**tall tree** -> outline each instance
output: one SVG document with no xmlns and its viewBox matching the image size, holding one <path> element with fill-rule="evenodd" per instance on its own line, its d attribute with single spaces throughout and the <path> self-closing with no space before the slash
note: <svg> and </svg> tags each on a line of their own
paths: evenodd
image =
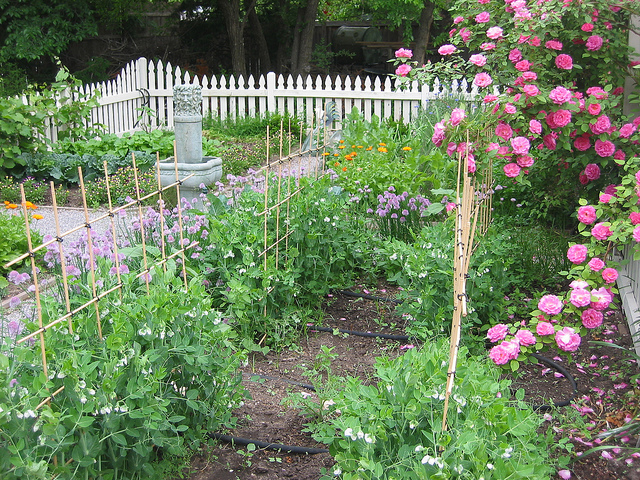
<svg viewBox="0 0 640 480">
<path fill-rule="evenodd" d="M 318 13 L 319 0 L 309 0 L 299 8 L 297 20 L 294 35 L 291 60 L 291 70 L 294 75 L 308 73 L 313 49 L 313 39 L 315 23 Z"/>
<path fill-rule="evenodd" d="M 257 0 L 249 0 L 246 2 L 242 0 L 218 0 L 218 5 L 224 17 L 231 50 L 232 67 L 234 74 L 246 77 L 246 63 L 244 37 L 244 30 L 248 22 L 249 13 L 255 6 Z"/>
</svg>

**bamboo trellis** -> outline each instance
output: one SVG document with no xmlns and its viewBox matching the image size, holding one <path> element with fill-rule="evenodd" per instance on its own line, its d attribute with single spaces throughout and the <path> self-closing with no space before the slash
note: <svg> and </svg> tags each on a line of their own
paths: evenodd
<svg viewBox="0 0 640 480">
<path fill-rule="evenodd" d="M 449 364 L 448 368 L 442 424 L 442 431 L 447 430 L 447 419 L 449 402 L 454 386 L 461 333 L 462 319 L 467 316 L 467 302 L 466 283 L 471 257 L 477 246 L 474 242 L 476 235 L 481 236 L 485 233 L 491 222 L 491 214 L 492 188 L 493 184 L 491 163 L 480 175 L 480 179 L 476 175 L 472 178 L 469 174 L 469 151 L 464 154 L 460 154 L 458 160 L 458 178 L 456 196 L 455 232 L 453 270 L 453 314 L 450 341 Z"/>
</svg>

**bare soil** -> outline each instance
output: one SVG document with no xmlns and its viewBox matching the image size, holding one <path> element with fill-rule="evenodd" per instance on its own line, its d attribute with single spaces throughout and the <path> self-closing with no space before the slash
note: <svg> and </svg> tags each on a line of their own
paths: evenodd
<svg viewBox="0 0 640 480">
<path fill-rule="evenodd" d="M 278 379 L 287 379 L 309 384 L 309 379 L 301 375 L 305 367 L 313 363 L 322 345 L 333 347 L 338 356 L 331 364 L 334 374 L 369 378 L 376 357 L 382 355 L 398 355 L 402 353 L 400 342 L 314 331 L 310 329 L 295 348 L 254 358 L 244 370 L 246 378 L 245 385 L 253 398 L 235 413 L 240 420 L 237 428 L 228 434 L 238 437 L 281 444 L 315 448 L 324 448 L 303 431 L 305 421 L 298 411 L 282 403 L 290 392 L 305 390 Z M 553 352 L 546 354 L 569 371 L 576 380 L 578 391 L 570 405 L 549 411 L 546 416 L 554 429 L 557 441 L 566 438 L 576 452 L 583 452 L 598 444 L 593 437 L 602 430 L 622 425 L 636 416 L 638 401 L 634 376 L 639 374 L 638 365 L 622 350 L 607 346 L 598 346 L 585 342 L 570 362 L 555 356 Z M 243 446 L 219 442 L 195 455 L 183 477 L 192 480 L 236 480 L 293 478 L 299 480 L 319 480 L 323 467 L 329 470 L 334 463 L 330 454 L 290 454 L 262 448 L 250 452 Z M 403 334 L 403 320 L 393 312 L 393 304 L 336 294 L 326 298 L 324 305 L 325 326 L 355 331 Z M 573 398 L 574 393 L 568 380 L 544 363 L 533 363 L 525 366 L 513 380 L 513 389 L 523 388 L 526 393 L 525 399 L 535 405 L 547 405 Z M 577 460 L 567 467 L 572 473 L 572 478 L 588 480 L 609 480 L 640 479 L 640 459 L 633 459 L 628 451 L 623 450 L 604 456 L 599 452 Z M 591 338 L 630 347 L 631 341 L 626 321 L 618 310 L 607 316 L 605 327 Z M 567 427 L 567 415 L 580 416 L 579 408 L 590 429 Z M 382 297 L 393 296 L 396 290 L 389 285 L 381 285 L 370 294 Z M 613 440 L 604 440 L 601 444 L 635 445 L 637 440 L 634 436 L 623 443 Z M 275 378 L 257 381 L 256 374 Z M 540 432 L 544 434 L 550 425 L 546 421 Z M 365 286 L 354 286 L 354 291 L 363 291 Z"/>
</svg>

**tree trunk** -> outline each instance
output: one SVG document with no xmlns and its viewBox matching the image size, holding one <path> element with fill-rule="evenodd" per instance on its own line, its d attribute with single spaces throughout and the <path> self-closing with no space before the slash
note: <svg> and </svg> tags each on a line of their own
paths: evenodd
<svg viewBox="0 0 640 480">
<path fill-rule="evenodd" d="M 260 62 L 260 71 L 265 74 L 271 71 L 271 63 L 270 56 L 265 36 L 259 19 L 255 11 L 255 8 L 252 8 L 249 13 L 249 19 L 250 27 L 258 49 L 258 55 Z"/>
<path fill-rule="evenodd" d="M 297 14 L 296 24 L 294 28 L 291 55 L 290 67 L 290 71 L 292 74 L 298 70 L 298 61 L 302 28 L 303 30 L 304 14 L 304 9 L 300 8 Z"/>
<path fill-rule="evenodd" d="M 244 28 L 247 21 L 248 13 L 241 17 L 241 0 L 218 0 L 219 7 L 224 17 L 230 45 L 233 73 L 238 76 L 246 77 L 246 65 L 244 39 Z M 253 10 L 256 0 L 252 0 L 246 12 Z"/>
<path fill-rule="evenodd" d="M 309 0 L 303 12 L 301 24 L 297 25 L 296 34 L 299 32 L 299 42 L 295 62 L 292 54 L 292 70 L 294 75 L 310 73 L 310 64 L 313 48 L 313 41 L 315 22 L 317 15 L 319 0 Z M 300 14 L 298 18 L 300 21 Z"/>
<path fill-rule="evenodd" d="M 424 64 L 426 51 L 430 37 L 430 31 L 433 21 L 433 16 L 435 5 L 432 1 L 427 0 L 420 16 L 418 33 L 416 39 L 416 46 L 414 50 L 413 60 L 414 60 L 420 65 Z"/>
</svg>

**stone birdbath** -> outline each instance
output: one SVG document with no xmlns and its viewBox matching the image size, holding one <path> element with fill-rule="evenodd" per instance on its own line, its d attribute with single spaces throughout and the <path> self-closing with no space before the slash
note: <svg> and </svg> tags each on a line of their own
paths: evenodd
<svg viewBox="0 0 640 480">
<path fill-rule="evenodd" d="M 188 84 L 186 85 L 176 85 L 173 90 L 174 112 L 174 125 L 178 178 L 181 180 L 193 173 L 193 176 L 183 181 L 180 187 L 181 196 L 189 200 L 198 196 L 201 191 L 201 185 L 208 187 L 220 179 L 222 175 L 222 160 L 218 157 L 202 157 L 202 116 L 201 112 L 202 100 L 202 86 Z M 176 182 L 176 163 L 173 156 L 160 162 L 160 176 L 162 185 L 166 186 Z"/>
</svg>

